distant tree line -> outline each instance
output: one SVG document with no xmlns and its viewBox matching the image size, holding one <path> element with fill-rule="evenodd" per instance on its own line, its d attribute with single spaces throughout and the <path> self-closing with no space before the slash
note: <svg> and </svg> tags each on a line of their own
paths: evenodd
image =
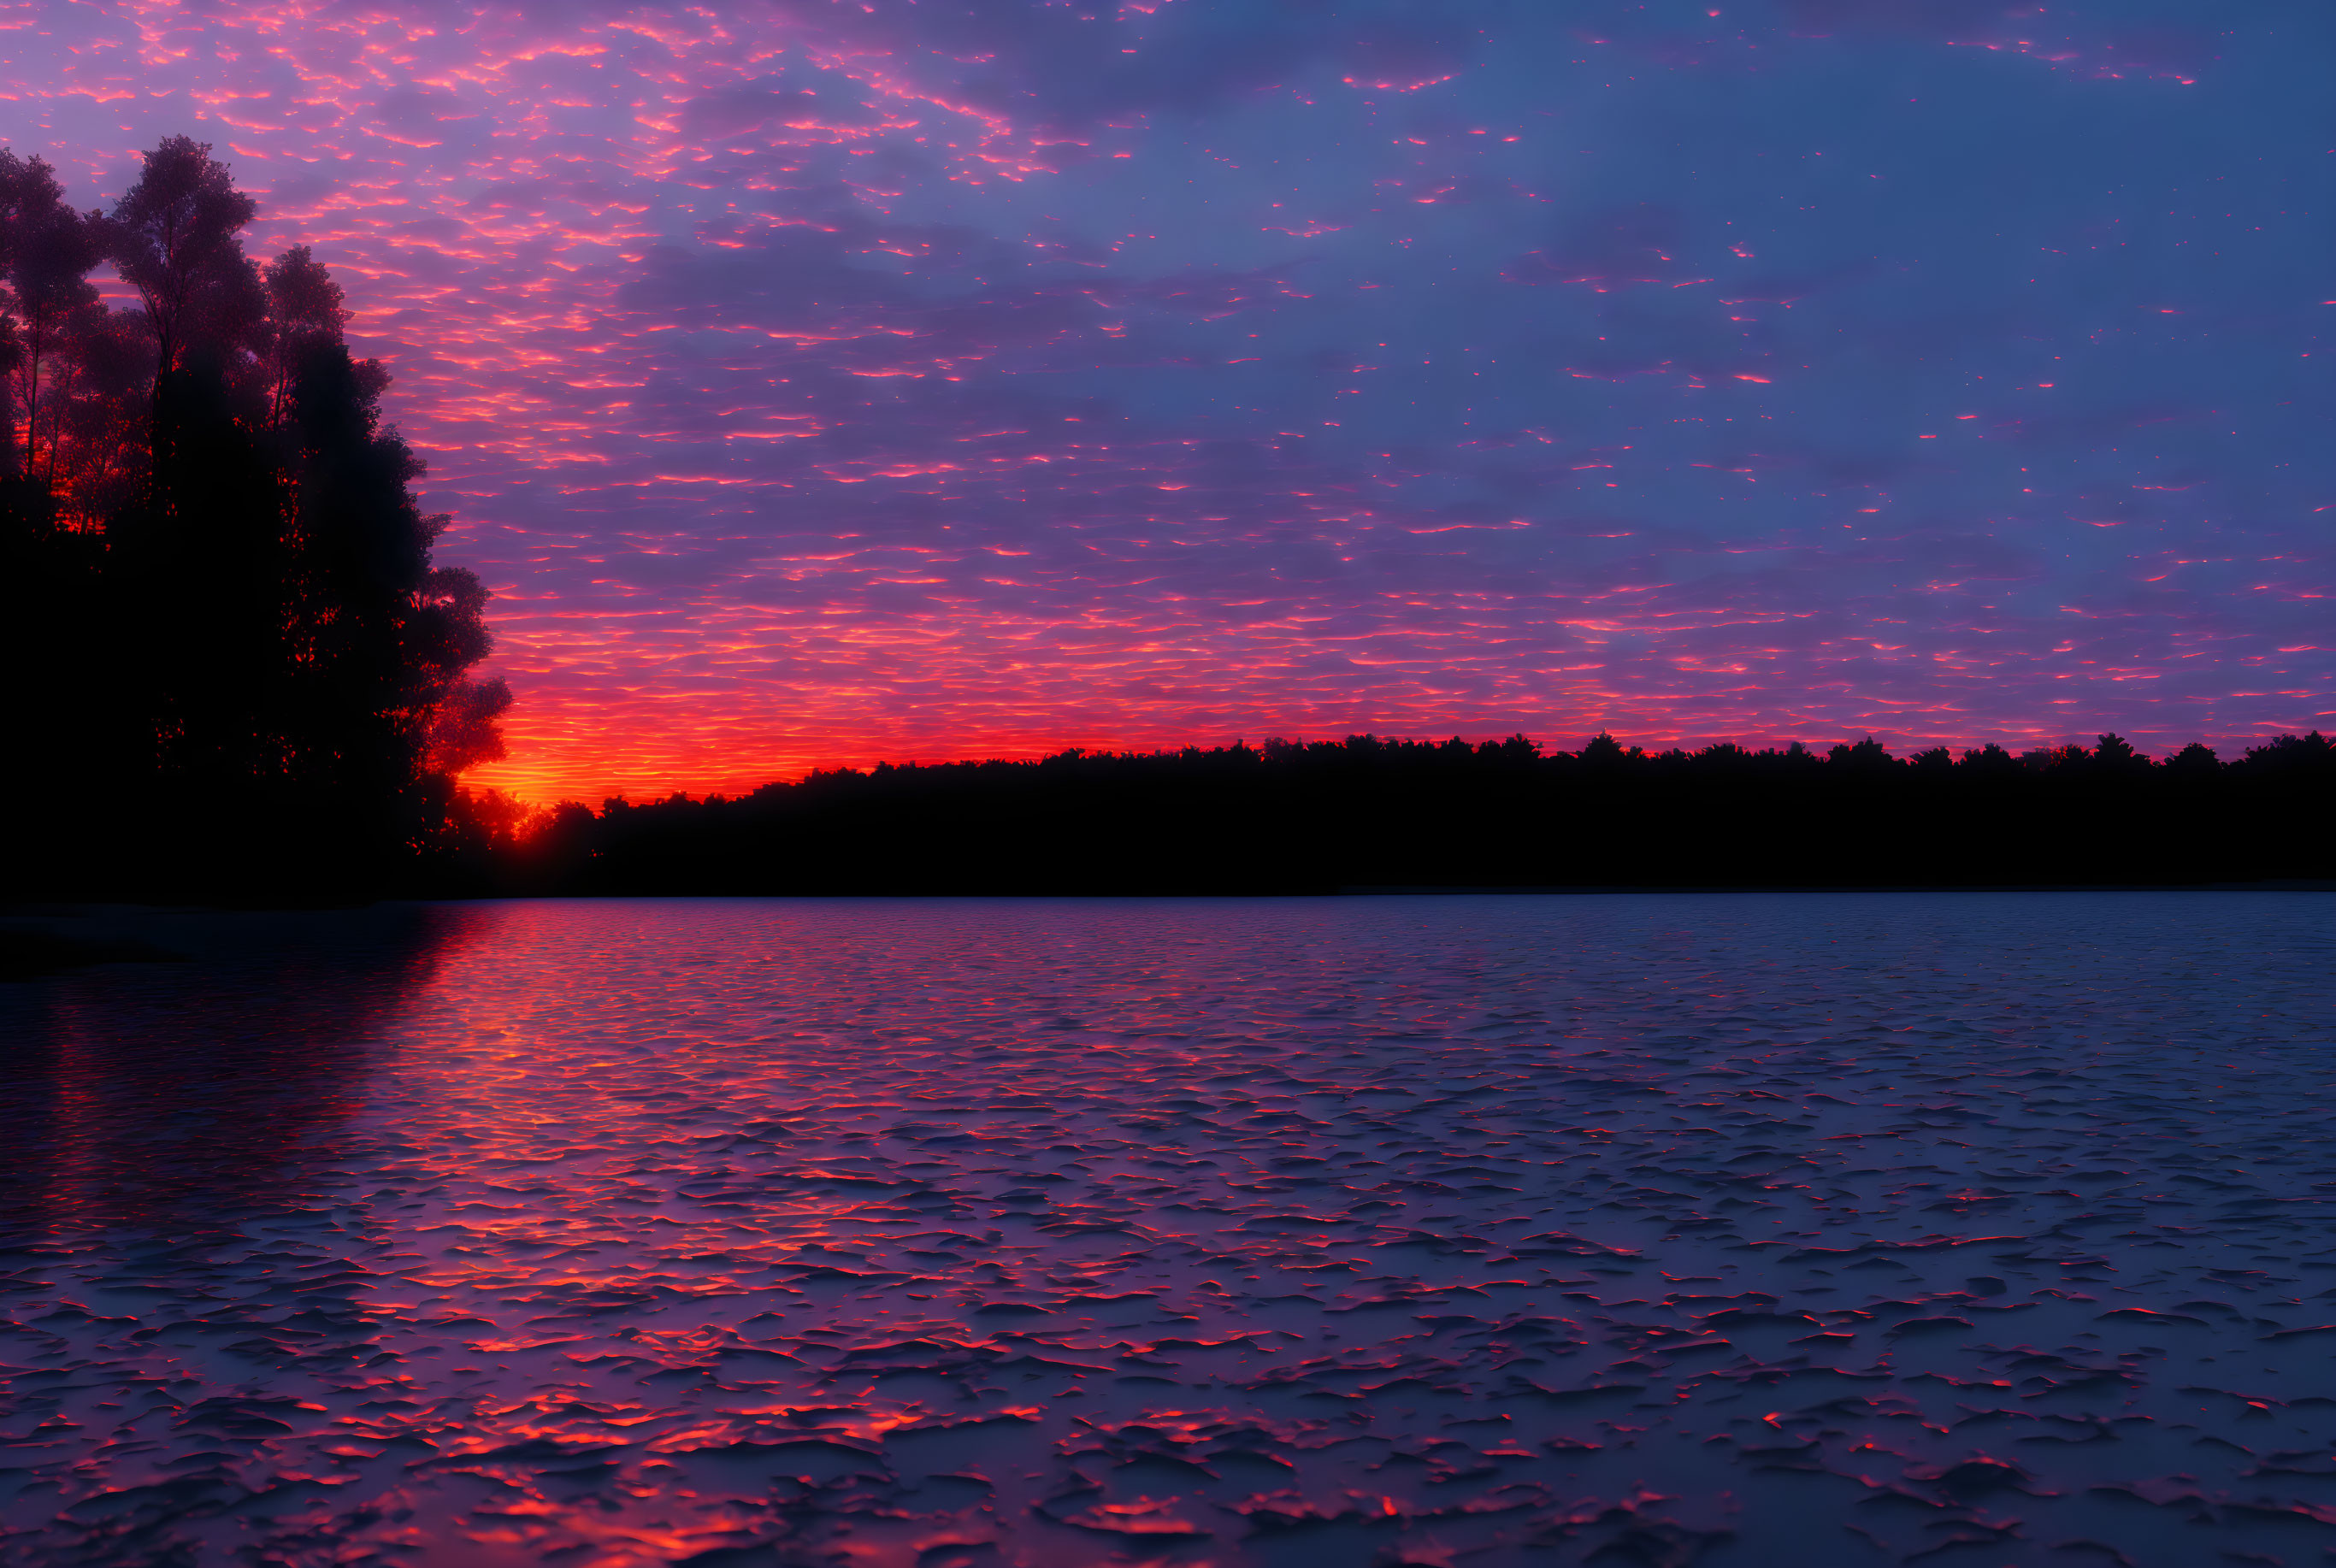
<svg viewBox="0 0 2336 1568">
<path fill-rule="evenodd" d="M 449 519 L 422 514 L 411 490 L 423 465 L 380 414 L 388 373 L 347 349 L 343 291 L 305 246 L 257 265 L 239 238 L 257 209 L 204 144 L 173 136 L 144 156 L 141 174 L 109 210 L 75 210 L 46 162 L 0 150 L 0 657 L 5 659 L 7 891 L 118 896 L 344 896 L 376 891 L 457 850 L 467 828 L 453 777 L 467 765 L 500 755 L 505 687 L 468 675 L 489 650 L 484 589 L 469 571 L 432 565 L 432 543 Z M 111 308 L 92 277 L 108 268 L 135 300 Z"/>
<path fill-rule="evenodd" d="M 1546 753 L 1532 740 L 1417 742 L 1374 737 L 1135 754 L 1066 752 L 1038 761 L 894 765 L 815 773 L 740 797 L 562 804 L 529 824 L 507 819 L 500 852 L 472 867 L 481 883 L 511 891 L 647 894 L 1311 893 L 1365 888 L 2171 885 L 2336 878 L 2336 746 L 2316 733 L 2282 736 L 2227 762 L 2195 744 L 2156 762 L 2117 736 L 2014 755 L 1997 745 L 1895 757 L 1871 738 L 1818 753 L 1799 745 L 1755 752 L 1730 745 L 1650 754 L 1601 734 L 1575 753 Z"/>
</svg>

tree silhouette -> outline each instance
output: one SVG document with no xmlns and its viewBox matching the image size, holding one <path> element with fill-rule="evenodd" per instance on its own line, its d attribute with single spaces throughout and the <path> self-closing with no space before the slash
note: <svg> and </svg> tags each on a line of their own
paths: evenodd
<svg viewBox="0 0 2336 1568">
<path fill-rule="evenodd" d="M 944 894 L 1317 893 L 1348 889 L 2160 885 L 2336 877 L 2336 748 L 2320 735 L 2277 737 L 2226 766 L 2200 745 L 2161 765 L 2105 735 L 2098 748 L 2043 747 L 2030 766 L 1993 744 L 1954 757 L 1936 747 L 1898 762 L 1872 736 L 1819 756 L 1802 745 L 1755 751 L 1729 744 L 1650 755 L 1602 733 L 1574 752 L 1544 752 L 1526 742 L 1406 741 L 1370 735 L 1137 755 L 1072 750 L 1042 759 L 830 770 L 742 797 L 560 804 L 485 867 L 507 891 L 613 894 Z"/>
<path fill-rule="evenodd" d="M 499 754 L 508 688 L 468 675 L 489 650 L 483 586 L 460 569 L 433 567 L 431 547 L 448 520 L 423 515 L 411 491 L 423 464 L 381 417 L 388 372 L 347 350 L 343 291 L 306 246 L 257 267 L 239 237 L 257 209 L 207 145 L 179 135 L 158 145 L 109 215 L 74 213 L 44 162 L 0 152 L 0 360 L 8 416 L 0 422 L 0 652 L 14 673 L 5 723 L 86 781 L 61 797 L 53 773 L 23 770 L 0 784 L 19 821 L 29 812 L 63 828 L 13 869 L 23 886 L 196 896 L 336 896 L 386 887 L 454 832 L 449 815 L 466 808 L 451 774 Z M 138 291 L 134 308 L 107 311 L 88 277 L 104 258 Z"/>
<path fill-rule="evenodd" d="M 266 360 L 267 422 L 270 430 L 278 427 L 287 413 L 303 358 L 320 345 L 341 344 L 348 316 L 342 288 L 313 257 L 310 247 L 299 246 L 289 249 L 262 268 L 268 300 Z"/>
<path fill-rule="evenodd" d="M 209 145 L 182 135 L 170 137 L 144 156 L 141 173 L 103 222 L 106 255 L 140 296 L 156 349 L 156 381 L 183 367 L 190 348 L 247 346 L 266 309 L 261 281 L 242 250 L 239 232 L 258 213 L 254 199 L 234 190 L 228 169 L 211 157 Z"/>
<path fill-rule="evenodd" d="M 58 363 L 103 313 L 97 289 L 87 276 L 102 258 L 102 238 L 98 222 L 67 206 L 49 164 L 38 158 L 21 161 L 11 152 L 0 150 L 0 233 L 7 237 L 0 262 L 11 297 L 8 392 L 23 432 L 18 451 L 23 470 L 54 483 L 59 462 L 65 400 L 57 384 Z"/>
<path fill-rule="evenodd" d="M 423 516 L 408 488 L 423 472 L 423 463 L 379 418 L 379 399 L 389 379 L 374 362 L 355 362 L 338 341 L 318 340 L 301 357 L 287 424 L 300 566 L 297 599 L 298 710 L 307 718 L 295 742 L 307 795 L 325 809 L 323 822 L 349 835 L 354 852 L 384 853 L 409 838 L 421 803 L 414 794 L 444 703 L 461 677 L 491 646 L 482 618 L 486 593 L 467 572 L 431 570 L 430 545 L 449 519 Z"/>
</svg>

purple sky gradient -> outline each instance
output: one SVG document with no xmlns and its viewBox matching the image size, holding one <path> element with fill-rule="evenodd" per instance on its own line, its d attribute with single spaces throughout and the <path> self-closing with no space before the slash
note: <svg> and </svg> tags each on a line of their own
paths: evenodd
<svg viewBox="0 0 2336 1568">
<path fill-rule="evenodd" d="M 2046 7 L 1945 0 L 936 3 L 253 5 L 0 5 L 0 141 L 51 158 L 80 206 L 112 200 L 146 146 L 181 130 L 210 141 L 262 204 L 253 250 L 311 242 L 350 290 L 357 345 L 394 366 L 393 415 L 432 463 L 425 499 L 458 518 L 439 552 L 494 586 L 499 667 L 518 693 L 510 761 L 476 775 L 537 798 L 741 786 L 839 763 L 1338 734 L 1532 734 L 1569 747 L 1601 726 L 1636 741 L 2042 743 L 2116 728 L 2147 746 L 2238 743 L 2336 719 L 2336 450 L 2329 440 L 2336 15 L 2321 0 L 2108 0 Z"/>
</svg>

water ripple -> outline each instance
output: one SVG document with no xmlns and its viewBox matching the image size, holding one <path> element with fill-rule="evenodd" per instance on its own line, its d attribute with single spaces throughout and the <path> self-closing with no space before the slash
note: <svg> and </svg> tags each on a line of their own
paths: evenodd
<svg viewBox="0 0 2336 1568">
<path fill-rule="evenodd" d="M 24 1564 L 166 1563 L 1403 1564 L 2175 1563 L 2315 1561 L 2336 1542 L 2336 1248 L 2329 1043 L 2333 901 L 2324 897 L 2134 894 L 1105 902 L 575 902 L 441 908 L 188 967 L 111 970 L 15 989 L 0 1105 L 15 1134 L 0 1235 L 0 1541 Z"/>
</svg>

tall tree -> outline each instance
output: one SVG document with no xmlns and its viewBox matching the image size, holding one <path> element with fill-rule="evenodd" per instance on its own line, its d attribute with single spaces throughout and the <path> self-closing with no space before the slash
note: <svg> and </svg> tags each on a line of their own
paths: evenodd
<svg viewBox="0 0 2336 1568">
<path fill-rule="evenodd" d="M 242 248 L 238 231 L 257 215 L 255 200 L 234 189 L 228 169 L 211 157 L 210 146 L 182 135 L 170 137 L 145 155 L 140 177 L 118 200 L 104 229 L 107 250 L 122 277 L 138 291 L 156 348 L 156 381 L 185 367 L 190 349 L 245 347 L 265 314 L 264 287 Z"/>
<path fill-rule="evenodd" d="M 349 316 L 342 289 L 306 245 L 285 251 L 263 268 L 267 297 L 264 365 L 268 425 L 278 428 L 287 411 L 297 371 L 307 355 L 319 345 L 340 345 Z"/>
<path fill-rule="evenodd" d="M 492 724 L 509 702 L 499 683 L 472 687 L 463 677 L 492 646 L 482 616 L 486 592 L 467 571 L 431 568 L 431 546 L 449 519 L 423 513 L 410 488 L 424 471 L 422 462 L 380 416 L 380 399 L 390 379 L 376 361 L 354 361 L 344 344 L 322 339 L 309 346 L 296 371 L 286 428 L 297 502 L 298 618 L 294 638 L 304 727 L 298 744 L 307 798 L 328 806 L 331 832 L 343 838 L 343 853 L 359 861 L 392 855 L 420 842 L 421 820 L 444 801 L 429 781 L 433 763 L 465 765 L 499 747 Z"/>
<path fill-rule="evenodd" d="M 92 311 L 75 319 L 53 367 L 44 365 L 44 443 L 43 479 L 54 495 L 62 515 L 82 531 L 98 531 L 148 493 L 154 351 L 141 311 L 134 308 Z"/>
<path fill-rule="evenodd" d="M 108 256 L 138 294 L 153 355 L 145 497 L 109 520 L 116 646 L 136 661 L 143 750 L 184 820 L 214 822 L 218 842 L 251 838 L 284 767 L 269 717 L 277 709 L 284 618 L 284 530 L 276 471 L 249 399 L 265 320 L 266 290 L 238 237 L 257 209 L 204 144 L 178 135 L 145 154 L 139 176 L 102 226 Z"/>
<path fill-rule="evenodd" d="M 6 404 L 14 385 L 13 375 L 21 358 L 21 341 L 13 290 L 5 280 L 22 241 L 22 226 L 17 210 L 19 187 L 24 182 L 24 166 L 12 152 L 0 149 L 0 479 L 14 478 L 18 467 L 14 445 L 15 420 Z"/>
<path fill-rule="evenodd" d="M 12 152 L 0 150 L 0 207 L 9 231 L 0 259 L 14 307 L 15 351 L 10 385 L 15 412 L 22 423 L 22 471 L 53 488 L 59 480 L 67 396 L 57 372 L 74 343 L 92 331 L 104 308 L 88 275 L 102 258 L 101 225 L 93 214 L 86 218 L 67 205 L 50 165 L 41 159 L 20 160 Z"/>
<path fill-rule="evenodd" d="M 432 565 L 432 544 L 448 520 L 424 515 L 412 490 L 423 464 L 380 415 L 388 373 L 347 351 L 343 290 L 306 246 L 255 267 L 238 238 L 257 209 L 204 144 L 174 136 L 146 155 L 139 179 L 107 214 L 73 212 L 46 163 L 0 151 L 0 730 L 92 781 L 70 794 L 79 827 L 46 840 L 114 848 L 128 888 L 219 894 L 375 889 L 398 861 L 452 842 L 455 773 L 502 753 L 497 722 L 511 701 L 504 685 L 468 675 L 488 650 L 483 588 L 469 572 Z M 54 770 L 0 769 L 0 792 L 31 814 L 53 807 Z M 107 258 L 139 294 L 136 307 L 109 312 L 88 277 Z"/>
</svg>

